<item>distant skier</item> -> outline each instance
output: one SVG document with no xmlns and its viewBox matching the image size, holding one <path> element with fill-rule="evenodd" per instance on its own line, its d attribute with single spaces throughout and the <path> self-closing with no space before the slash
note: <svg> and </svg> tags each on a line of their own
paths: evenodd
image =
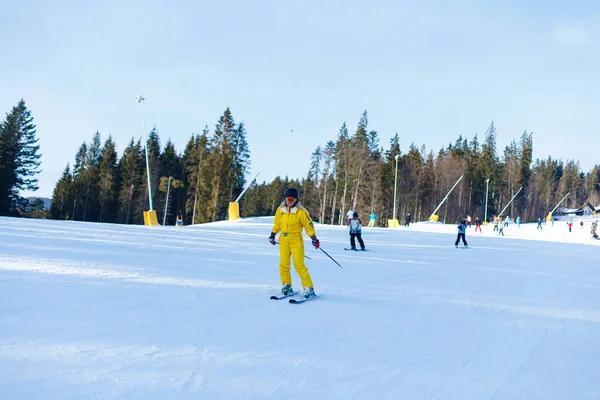
<svg viewBox="0 0 600 400">
<path fill-rule="evenodd" d="M 408 213 L 405 218 L 405 226 L 408 227 L 409 227 L 412 218 L 410 213 Z"/>
<path fill-rule="evenodd" d="M 520 221 L 520 216 L 518 216 L 516 221 L 518 229 L 519 227 L 520 229 L 520 225 L 521 219 Z"/>
<path fill-rule="evenodd" d="M 295 270 L 300 277 L 304 291 L 304 298 L 310 298 L 316 296 L 310 274 L 304 263 L 304 244 L 302 230 L 304 229 L 312 241 L 312 244 L 317 250 L 321 244 L 317 238 L 313 223 L 308 211 L 299 203 L 299 191 L 294 188 L 287 188 L 284 194 L 284 200 L 276 211 L 272 231 L 269 237 L 269 241 L 272 245 L 276 245 L 275 235 L 280 232 L 279 241 L 280 249 L 280 276 L 283 287 L 281 291 L 283 295 L 289 295 L 293 293 L 290 269 L 290 256 L 292 257 Z"/>
<path fill-rule="evenodd" d="M 350 208 L 346 215 L 347 217 L 347 221 L 346 225 L 349 225 L 353 217 L 354 211 L 352 207 L 350 207 Z"/>
<path fill-rule="evenodd" d="M 368 227 L 374 227 L 376 222 L 377 216 L 375 212 L 373 211 L 370 215 Z"/>
<path fill-rule="evenodd" d="M 479 228 L 480 233 L 482 233 L 481 224 L 481 220 L 477 217 L 475 220 L 475 231 L 476 233 Z"/>
<path fill-rule="evenodd" d="M 361 235 L 362 224 L 360 219 L 358 219 L 358 213 L 354 211 L 353 218 L 349 225 L 349 229 L 351 248 L 352 250 L 356 250 L 355 239 L 356 238 L 360 244 L 361 250 L 365 250 L 365 246 L 363 241 Z"/>
<path fill-rule="evenodd" d="M 499 235 L 505 236 L 504 235 L 504 228 L 506 223 L 505 222 L 505 221 L 500 220 L 498 224 L 499 232 L 498 231 Z"/>
<path fill-rule="evenodd" d="M 536 229 L 542 229 L 543 231 L 542 224 L 542 218 L 538 218 L 537 227 Z"/>
<path fill-rule="evenodd" d="M 183 226 L 183 219 L 181 214 L 178 214 L 176 218 L 176 226 Z"/>
<path fill-rule="evenodd" d="M 567 225 L 568 225 L 569 232 L 572 232 L 572 228 L 573 224 L 572 221 L 569 221 Z"/>
<path fill-rule="evenodd" d="M 455 247 L 458 248 L 459 241 L 461 238 L 465 249 L 466 248 L 468 247 L 465 236 L 467 227 L 466 220 L 463 218 L 457 227 L 458 229 L 458 233 L 457 238 L 455 242 Z"/>
<path fill-rule="evenodd" d="M 591 232 L 592 238 L 599 240 L 600 238 L 597 233 L 597 225 L 598 225 L 597 221 L 594 221 L 592 224 Z"/>
</svg>

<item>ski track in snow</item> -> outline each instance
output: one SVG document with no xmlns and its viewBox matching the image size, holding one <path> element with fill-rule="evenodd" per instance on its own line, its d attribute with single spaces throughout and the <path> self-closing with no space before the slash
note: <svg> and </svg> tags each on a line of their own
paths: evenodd
<svg viewBox="0 0 600 400">
<path fill-rule="evenodd" d="M 269 300 L 269 296 L 279 291 L 278 248 L 267 242 L 273 218 L 259 218 L 186 227 L 147 227 L 0 218 L 0 379 L 0 399 L 126 398 L 131 399 L 278 399 L 282 398 L 367 399 L 593 399 L 599 396 L 594 373 L 600 341 L 600 275 L 597 268 L 597 244 L 580 231 L 570 235 L 558 224 L 541 232 L 528 225 L 507 228 L 505 238 L 493 234 L 489 225 L 482 235 L 467 232 L 471 251 L 457 252 L 453 246 L 457 227 L 426 223 L 395 230 L 366 228 L 363 237 L 370 252 L 356 254 L 342 250 L 350 244 L 346 227 L 315 225 L 323 248 L 345 268 L 341 270 L 305 238 L 306 262 L 322 300 L 299 306 Z M 292 271 L 295 289 L 300 284 Z"/>
</svg>

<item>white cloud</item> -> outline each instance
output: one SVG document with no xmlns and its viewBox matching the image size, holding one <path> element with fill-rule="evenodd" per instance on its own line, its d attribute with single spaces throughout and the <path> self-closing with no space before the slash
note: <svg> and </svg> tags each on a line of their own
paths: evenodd
<svg viewBox="0 0 600 400">
<path fill-rule="evenodd" d="M 553 41 L 555 45 L 562 47 L 575 47 L 584 45 L 586 41 L 586 34 L 584 29 L 582 25 L 574 23 L 575 24 L 555 24 L 553 32 Z"/>
</svg>

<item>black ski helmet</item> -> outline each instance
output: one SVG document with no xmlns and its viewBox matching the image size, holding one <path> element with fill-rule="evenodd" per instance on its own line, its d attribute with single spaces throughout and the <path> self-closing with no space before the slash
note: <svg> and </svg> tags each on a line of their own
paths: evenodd
<svg viewBox="0 0 600 400">
<path fill-rule="evenodd" d="M 356 212 L 353 213 L 353 218 L 358 218 L 358 213 Z"/>
<path fill-rule="evenodd" d="M 461 221 L 461 223 L 466 223 L 466 222 L 465 218 L 462 218 Z"/>
<path fill-rule="evenodd" d="M 293 197 L 297 199 L 299 199 L 299 191 L 295 188 L 287 188 L 284 193 L 284 198 L 289 197 Z"/>
</svg>

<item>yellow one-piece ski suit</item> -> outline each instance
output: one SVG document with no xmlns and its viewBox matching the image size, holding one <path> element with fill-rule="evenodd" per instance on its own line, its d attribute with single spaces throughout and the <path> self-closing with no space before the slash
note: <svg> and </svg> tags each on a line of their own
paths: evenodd
<svg viewBox="0 0 600 400">
<path fill-rule="evenodd" d="M 280 257 L 280 276 L 282 285 L 291 285 L 292 283 L 290 268 L 290 254 L 293 260 L 295 270 L 301 278 L 303 288 L 314 288 L 309 272 L 304 263 L 304 243 L 302 233 L 303 227 L 309 237 L 315 235 L 315 231 L 312 220 L 308 212 L 300 203 L 296 203 L 293 207 L 289 207 L 283 202 L 276 212 L 272 232 L 276 234 L 281 232 L 279 239 Z"/>
</svg>

